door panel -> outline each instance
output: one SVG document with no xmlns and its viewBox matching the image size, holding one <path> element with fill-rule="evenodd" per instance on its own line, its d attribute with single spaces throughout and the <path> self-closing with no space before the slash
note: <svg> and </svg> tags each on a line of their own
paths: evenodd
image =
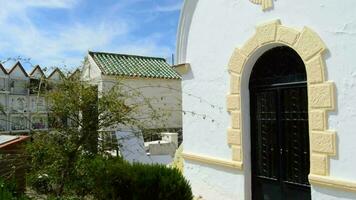
<svg viewBox="0 0 356 200">
<path fill-rule="evenodd" d="M 310 188 L 307 177 L 309 173 L 309 149 L 308 116 L 307 91 L 305 83 L 300 85 L 293 85 L 251 89 L 251 142 L 252 164 L 252 198 L 255 200 L 286 200 L 301 199 L 306 200 L 311 199 Z"/>
<path fill-rule="evenodd" d="M 284 180 L 288 182 L 308 185 L 309 163 L 309 148 L 308 125 L 307 92 L 306 87 L 296 87 L 294 88 L 280 89 L 280 93 L 282 101 L 281 112 L 282 136 L 284 138 L 283 147 L 284 151 L 285 167 L 286 171 Z"/>
<path fill-rule="evenodd" d="M 277 180 L 279 176 L 278 174 L 279 168 L 278 159 L 276 159 L 276 152 L 278 149 L 278 138 L 276 133 L 277 129 L 276 96 L 276 91 L 265 91 L 256 94 L 257 112 L 256 120 L 258 126 L 256 127 L 257 139 L 257 147 L 255 155 L 258 163 L 256 172 L 258 176 Z"/>
</svg>

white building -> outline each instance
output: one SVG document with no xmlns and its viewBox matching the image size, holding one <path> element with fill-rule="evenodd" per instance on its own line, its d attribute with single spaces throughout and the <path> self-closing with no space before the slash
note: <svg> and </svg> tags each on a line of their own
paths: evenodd
<svg viewBox="0 0 356 200">
<path fill-rule="evenodd" d="M 157 133 L 171 131 L 176 131 L 180 130 L 182 126 L 181 95 L 181 77 L 164 59 L 160 58 L 110 53 L 100 52 L 89 52 L 82 73 L 83 80 L 89 81 L 98 86 L 98 93 L 107 92 L 115 85 L 119 84 L 125 90 L 130 90 L 138 93 L 138 95 L 133 95 L 133 101 L 142 102 L 142 106 L 138 113 L 146 129 L 157 130 Z M 152 109 L 147 108 L 143 99 L 147 99 L 153 110 L 166 114 L 161 118 L 150 120 Z"/>
<path fill-rule="evenodd" d="M 177 60 L 186 71 L 182 82 L 183 100 L 183 110 L 189 110 L 195 113 L 183 115 L 184 175 L 191 183 L 194 194 L 209 200 L 236 200 L 283 199 L 347 200 L 356 199 L 356 149 L 355 145 L 356 113 L 356 71 L 355 62 L 356 40 L 356 0 L 333 1 L 326 0 L 276 0 L 186 0 L 181 13 L 177 45 Z"/>
<path fill-rule="evenodd" d="M 24 69 L 20 62 L 17 62 L 10 70 L 6 70 L 0 63 L 0 103 L 3 110 L 0 115 L 0 134 L 27 134 L 31 131 L 35 131 L 48 130 L 49 124 L 48 125 L 49 114 L 47 107 L 46 101 L 44 96 L 38 94 L 38 86 L 40 83 L 41 79 L 46 79 L 50 81 L 58 80 L 58 76 L 63 76 L 59 69 L 53 71 L 47 79 L 42 69 L 38 65 L 28 74 Z"/>
</svg>

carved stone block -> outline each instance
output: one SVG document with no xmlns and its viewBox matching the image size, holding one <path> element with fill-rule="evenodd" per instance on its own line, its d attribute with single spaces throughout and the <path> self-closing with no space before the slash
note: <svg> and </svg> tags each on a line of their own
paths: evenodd
<svg viewBox="0 0 356 200">
<path fill-rule="evenodd" d="M 328 159 L 327 155 L 323 154 L 318 154 L 314 153 L 312 154 L 310 159 L 311 163 L 311 169 L 310 173 L 312 174 L 325 176 L 328 175 Z"/>
<path fill-rule="evenodd" d="M 243 66 L 244 66 L 246 59 L 246 57 L 242 54 L 240 50 L 236 48 L 234 51 L 233 55 L 230 60 L 229 63 L 229 70 L 236 73 L 241 74 Z"/>
<path fill-rule="evenodd" d="M 322 131 L 326 129 L 326 115 L 325 111 L 321 110 L 313 110 L 309 111 L 309 123 L 311 130 L 313 130 Z"/>
<path fill-rule="evenodd" d="M 276 34 L 278 25 L 280 25 L 280 21 L 278 20 L 265 24 L 260 25 L 256 28 L 258 41 L 260 45 L 264 45 L 263 44 L 275 41 L 276 37 Z"/>
<path fill-rule="evenodd" d="M 232 148 L 232 160 L 235 161 L 242 161 L 242 153 L 241 146 L 233 145 Z"/>
<path fill-rule="evenodd" d="M 249 39 L 244 45 L 241 50 L 241 51 L 244 55 L 249 56 L 259 47 L 258 37 L 253 37 Z"/>
<path fill-rule="evenodd" d="M 235 110 L 239 110 L 240 108 L 240 95 L 228 95 L 227 98 L 227 109 L 230 111 Z"/>
<path fill-rule="evenodd" d="M 306 64 L 308 78 L 308 82 L 311 83 L 320 83 L 324 81 L 324 73 L 323 71 L 324 67 L 324 63 L 320 54 L 319 56 L 317 56 L 311 60 Z"/>
<path fill-rule="evenodd" d="M 333 110 L 334 108 L 334 95 L 333 84 L 329 82 L 327 83 L 320 84 L 314 85 L 310 85 L 308 89 L 309 89 L 308 96 L 309 94 L 308 100 L 309 98 L 309 104 L 311 108 L 322 108 L 330 110 Z"/>
<path fill-rule="evenodd" d="M 232 111 L 231 114 L 231 127 L 234 129 L 240 129 L 241 125 L 241 113 L 238 111 Z"/>
<path fill-rule="evenodd" d="M 230 93 L 233 94 L 239 94 L 240 92 L 240 76 L 239 76 L 232 74 L 230 76 Z"/>
<path fill-rule="evenodd" d="M 325 132 L 312 132 L 311 135 L 311 147 L 313 152 L 317 152 L 324 153 L 331 155 L 335 155 L 336 153 L 336 144 L 335 146 L 336 140 L 335 142 L 336 138 L 335 132 L 327 131 L 323 131 Z"/>
<path fill-rule="evenodd" d="M 302 31 L 300 36 L 295 46 L 295 48 L 299 54 L 303 59 L 305 61 L 309 60 L 312 56 L 313 57 L 316 53 L 324 51 L 326 48 L 324 44 L 320 38 L 315 32 L 310 29 L 306 27 L 302 30 Z"/>
<path fill-rule="evenodd" d="M 228 131 L 227 140 L 229 145 L 241 145 L 241 133 L 239 129 L 230 129 L 232 128 L 228 129 Z"/>
<path fill-rule="evenodd" d="M 295 44 L 299 35 L 299 33 L 298 31 L 291 28 L 286 27 L 282 26 L 279 26 L 277 32 L 277 41 L 278 41 L 291 45 Z"/>
</svg>

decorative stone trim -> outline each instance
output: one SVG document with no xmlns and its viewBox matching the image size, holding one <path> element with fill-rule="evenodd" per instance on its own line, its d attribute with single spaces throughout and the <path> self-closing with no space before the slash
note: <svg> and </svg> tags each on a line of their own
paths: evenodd
<svg viewBox="0 0 356 200">
<path fill-rule="evenodd" d="M 189 160 L 202 163 L 219 166 L 236 169 L 241 170 L 242 168 L 242 163 L 237 161 L 233 161 L 222 159 L 204 155 L 197 154 L 193 153 L 183 152 L 182 155 L 185 160 Z M 239 159 L 237 158 L 243 154 L 238 153 L 240 152 L 238 151 L 242 152 L 237 148 L 233 150 L 234 157 L 236 157 L 236 159 Z"/>
<path fill-rule="evenodd" d="M 228 129 L 228 138 L 227 136 L 228 144 L 231 145 L 241 145 L 241 132 L 237 130 L 239 129 Z"/>
<path fill-rule="evenodd" d="M 327 174 L 328 176 L 329 169 L 328 160 L 328 156 L 325 154 L 321 154 L 313 153 L 310 158 L 311 165 L 310 172 L 312 174 Z"/>
<path fill-rule="evenodd" d="M 260 25 L 256 27 L 256 33 L 243 45 L 241 49 L 236 48 L 233 53 L 228 66 L 230 74 L 230 93 L 227 97 L 227 108 L 231 118 L 231 124 L 227 132 L 227 141 L 232 150 L 232 160 L 242 163 L 243 162 L 241 138 L 242 133 L 241 112 L 241 98 L 240 94 L 241 88 L 240 78 L 243 74 L 244 66 L 256 50 L 263 46 L 270 44 L 280 44 L 288 46 L 294 49 L 302 58 L 306 66 L 308 89 L 308 93 L 310 148 L 310 156 L 311 164 L 310 169 L 311 177 L 317 176 L 324 177 L 329 176 L 329 156 L 336 155 L 336 132 L 328 130 L 328 118 L 327 111 L 335 110 L 335 98 L 334 83 L 326 81 L 325 72 L 324 54 L 326 47 L 323 42 L 317 34 L 309 28 L 305 27 L 300 31 L 288 27 L 282 26 L 279 19 L 271 22 Z M 260 0 L 250 0 L 256 3 L 265 2 Z"/>
<path fill-rule="evenodd" d="M 273 7 L 273 0 L 250 0 L 252 3 L 262 5 L 262 8 L 264 11 Z"/>
<path fill-rule="evenodd" d="M 318 185 L 331 187 L 332 188 L 344 190 L 354 192 L 356 192 L 356 182 L 352 181 L 347 181 L 328 176 L 321 176 L 313 174 L 310 174 L 309 177 L 309 182 L 312 184 Z"/>
</svg>

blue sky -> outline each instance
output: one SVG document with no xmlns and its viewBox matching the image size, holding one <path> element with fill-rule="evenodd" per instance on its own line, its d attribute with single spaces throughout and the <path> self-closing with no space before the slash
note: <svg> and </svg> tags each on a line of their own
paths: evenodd
<svg viewBox="0 0 356 200">
<path fill-rule="evenodd" d="M 39 64 L 44 67 L 61 66 L 65 65 L 70 68 L 74 68 L 80 64 L 88 50 L 95 51 L 105 51 L 163 57 L 168 59 L 175 50 L 176 32 L 182 0 L 0 0 L 0 60 L 2 61 L 9 57 L 14 58 L 19 56 L 23 58 L 30 58 L 33 65 Z M 10 67 L 13 62 L 6 62 L 5 66 Z M 25 67 L 30 70 L 29 63 Z"/>
</svg>

